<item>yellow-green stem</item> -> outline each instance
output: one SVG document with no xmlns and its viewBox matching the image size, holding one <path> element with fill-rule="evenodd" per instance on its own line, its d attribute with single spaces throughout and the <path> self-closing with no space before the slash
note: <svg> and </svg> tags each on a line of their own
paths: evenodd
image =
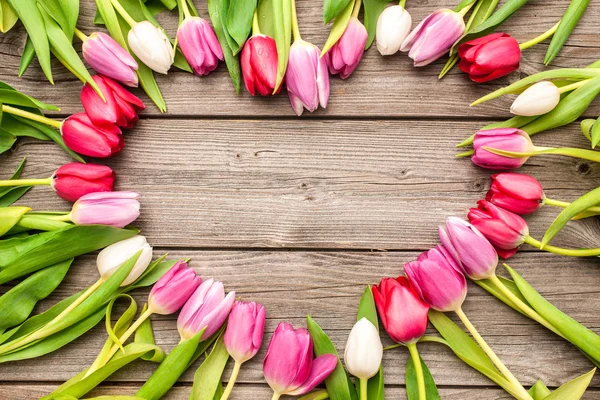
<svg viewBox="0 0 600 400">
<path fill-rule="evenodd" d="M 524 50 L 529 48 L 547 39 L 553 35 L 556 31 L 560 23 L 560 21 L 557 23 L 551 28 L 547 31 L 537 37 L 526 42 L 520 44 L 519 46 L 521 50 Z"/>
<path fill-rule="evenodd" d="M 36 114 L 17 108 L 7 105 L 2 105 L 2 111 L 10 114 L 15 115 L 31 120 L 45 124 L 51 126 L 55 128 L 60 129 L 62 122 L 58 121 Z"/>
<path fill-rule="evenodd" d="M 296 5 L 296 1 L 295 0 L 291 0 L 292 10 L 292 29 L 294 41 L 302 40 L 299 29 L 299 25 L 297 15 Z"/>
<path fill-rule="evenodd" d="M 179 4 L 180 9 L 181 8 L 185 18 L 190 17 L 192 16 L 189 9 L 187 2 L 187 0 L 178 0 Z"/>
<path fill-rule="evenodd" d="M 37 179 L 29 179 L 7 180 L 0 180 L 0 186 L 24 186 L 47 185 L 52 185 L 52 177 L 49 178 Z"/>
<path fill-rule="evenodd" d="M 426 394 L 424 377 L 422 365 L 420 357 L 418 352 L 416 343 L 411 343 L 406 345 L 407 346 L 411 356 L 415 370 L 417 382 L 418 390 L 418 396 L 419 400 L 426 400 Z"/>
<path fill-rule="evenodd" d="M 352 16 L 353 17 L 357 18 L 359 14 L 362 4 L 362 0 L 355 0 Z"/>
<path fill-rule="evenodd" d="M 91 295 L 104 283 L 104 279 L 100 278 L 72 303 L 65 309 L 46 326 L 57 323 L 58 322 L 71 312 Z"/>
<path fill-rule="evenodd" d="M 400 6 L 404 9 L 405 9 L 406 0 L 400 0 L 399 3 Z"/>
<path fill-rule="evenodd" d="M 87 41 L 90 38 L 86 35 L 80 30 L 76 28 L 75 28 L 74 32 L 77 37 L 83 42 Z"/>
<path fill-rule="evenodd" d="M 569 207 L 568 206 L 572 203 L 552 199 L 546 198 L 543 201 L 544 205 L 555 206 L 563 208 Z M 600 206 L 594 206 L 596 207 L 591 207 L 586 210 L 586 212 L 599 212 L 600 214 Z"/>
<path fill-rule="evenodd" d="M 233 370 L 228 383 L 220 400 L 227 400 L 229 397 L 232 391 L 236 381 L 241 368 L 242 363 L 237 361 L 236 361 L 234 365 Z"/>
<path fill-rule="evenodd" d="M 576 89 L 582 86 L 591 81 L 591 79 L 587 79 L 580 81 L 564 86 L 558 88 L 559 93 L 565 93 Z"/>
<path fill-rule="evenodd" d="M 275 392 L 274 394 L 273 392 L 272 400 L 278 400 L 281 396 L 281 394 Z"/>
<path fill-rule="evenodd" d="M 110 0 L 112 4 L 115 9 L 126 22 L 132 27 L 137 23 L 129 14 L 123 7 L 120 3 L 119 0 Z"/>
<path fill-rule="evenodd" d="M 360 400 L 367 400 L 368 396 L 368 379 L 360 378 Z"/>
<path fill-rule="evenodd" d="M 535 239 L 530 236 L 526 236 L 524 239 L 525 243 L 542 250 L 552 253 L 566 256 L 577 257 L 587 257 L 600 256 L 600 248 L 580 249 L 569 249 L 561 248 L 549 245 L 542 246 L 541 242 Z"/>
</svg>

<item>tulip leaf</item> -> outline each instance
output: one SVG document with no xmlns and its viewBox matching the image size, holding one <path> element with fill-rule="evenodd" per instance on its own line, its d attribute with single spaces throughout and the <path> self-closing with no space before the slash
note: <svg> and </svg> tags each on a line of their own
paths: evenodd
<svg viewBox="0 0 600 400">
<path fill-rule="evenodd" d="M 18 20 L 18 16 L 7 1 L 8 0 L 0 0 L 0 32 L 5 33 L 9 31 L 16 23 Z"/>
<path fill-rule="evenodd" d="M 190 399 L 197 400 L 213 400 L 218 389 L 221 384 L 221 378 L 229 357 L 227 350 L 224 343 L 223 334 L 221 334 L 216 341 L 210 353 L 195 372 L 191 396 Z"/>
<path fill-rule="evenodd" d="M 8 187 L 0 190 L 0 207 L 7 207 L 11 205 L 23 196 L 32 186 L 18 186 L 16 187 Z M 18 179 L 20 176 L 24 167 L 26 159 L 24 158 L 19 164 L 17 168 L 11 177 L 10 180 Z"/>
<path fill-rule="evenodd" d="M 6 207 L 0 208 L 0 237 L 6 234 L 14 226 L 20 221 L 24 214 L 31 210 L 29 207 L 18 207 Z"/>
<path fill-rule="evenodd" d="M 365 46 L 366 51 L 372 44 L 375 38 L 377 24 L 379 16 L 390 2 L 392 0 L 363 0 L 364 14 L 364 24 L 366 29 L 368 33 L 368 38 Z"/>
<path fill-rule="evenodd" d="M 495 284 L 488 279 L 484 279 L 475 281 L 473 281 L 487 291 L 495 297 L 510 307 L 522 314 L 525 315 L 523 311 L 507 296 L 503 292 L 499 290 Z M 527 305 L 527 300 L 523 296 L 514 282 L 508 279 L 498 276 L 498 277 L 505 287 L 509 290 L 522 301 Z"/>
<path fill-rule="evenodd" d="M 585 119 L 581 121 L 580 126 L 581 129 L 583 134 L 588 140 L 592 141 L 591 135 L 591 131 L 594 125 L 597 121 L 596 119 Z"/>
<path fill-rule="evenodd" d="M 208 0 L 208 10 L 212 24 L 220 44 L 223 50 L 225 60 L 236 94 L 240 94 L 241 82 L 241 72 L 239 58 L 231 51 L 227 51 L 228 47 L 231 50 L 227 38 L 227 34 L 224 23 L 227 10 L 225 0 Z"/>
<path fill-rule="evenodd" d="M 551 393 L 551 394 L 544 398 L 544 400 L 578 400 L 582 397 L 590 383 L 595 373 L 596 369 L 594 369 L 589 372 L 574 379 L 562 385 Z"/>
<path fill-rule="evenodd" d="M 336 356 L 337 360 L 337 365 L 331 374 L 325 380 L 325 384 L 331 400 L 357 400 L 358 396 L 354 386 L 351 382 L 349 377 L 342 364 L 338 353 L 330 339 L 314 319 L 309 315 L 307 318 L 307 327 L 313 342 L 313 346 L 314 352 L 316 357 L 326 354 L 332 354 Z"/>
<path fill-rule="evenodd" d="M 326 24 L 330 23 L 333 19 L 338 17 L 348 6 L 350 4 L 354 5 L 354 0 L 324 0 L 324 23 Z"/>
<path fill-rule="evenodd" d="M 2 123 L 0 124 L 0 128 L 9 133 L 17 137 L 31 137 L 39 140 L 46 141 L 51 140 L 45 133 L 41 131 L 29 124 L 22 121 L 26 120 L 26 119 L 8 114 L 4 115 Z"/>
<path fill-rule="evenodd" d="M 18 76 L 21 77 L 25 73 L 32 61 L 35 55 L 35 50 L 33 42 L 28 35 L 26 42 L 21 58 L 19 68 Z"/>
<path fill-rule="evenodd" d="M 419 400 L 416 372 L 412 357 L 409 357 L 406 369 L 406 384 L 407 400 Z M 422 366 L 425 384 L 426 396 L 426 400 L 441 400 L 439 393 L 433 377 L 423 359 L 421 357 L 421 366 Z"/>
<path fill-rule="evenodd" d="M 600 123 L 594 123 L 591 130 L 591 142 L 593 150 L 597 146 L 600 141 Z"/>
<path fill-rule="evenodd" d="M 315 390 L 303 396 L 298 398 L 298 400 L 323 400 L 330 399 L 330 396 L 327 390 L 321 389 L 323 390 Z M 215 400 L 220 400 L 216 398 L 215 398 Z"/>
<path fill-rule="evenodd" d="M 7 85 L 3 85 L 0 89 L 0 102 L 4 104 L 22 107 L 56 111 L 60 111 L 60 108 L 43 102 L 32 97 L 24 94 Z"/>
<path fill-rule="evenodd" d="M 273 37 L 276 43 L 278 64 L 278 69 L 276 82 L 273 94 L 275 94 L 279 91 L 284 79 L 287 66 L 291 44 L 292 28 L 292 4 L 291 0 L 263 0 L 271 3 L 271 9 L 274 26 L 274 32 Z"/>
<path fill-rule="evenodd" d="M 553 36 L 544 59 L 544 64 L 547 65 L 551 63 L 558 54 L 575 28 L 581 18 L 584 14 L 589 4 L 589 0 L 572 0 L 561 20 L 557 29 Z"/>
<path fill-rule="evenodd" d="M 543 382 L 544 381 L 538 380 L 530 389 L 528 392 L 533 399 L 534 400 L 541 400 L 548 396 L 551 392 Z"/>
<path fill-rule="evenodd" d="M 348 25 L 352 15 L 352 11 L 355 3 L 351 1 L 341 13 L 335 17 L 330 33 L 326 42 L 321 52 L 321 57 L 323 57 L 339 40 L 345 31 Z"/>
<path fill-rule="evenodd" d="M 230 36 L 237 44 L 235 48 L 233 46 L 231 49 L 234 55 L 240 51 L 249 35 L 251 31 L 254 13 L 257 7 L 257 0 L 229 0 L 228 10 L 226 16 L 226 29 Z"/>
<path fill-rule="evenodd" d="M 60 4 L 63 3 L 73 3 L 73 0 L 37 0 L 38 4 L 61 28 L 67 37 L 72 41 L 79 10 L 79 6 L 78 2 L 74 5 L 75 9 L 71 10 L 70 9 L 73 4 Z M 75 17 L 73 22 L 73 13 Z"/>
</svg>

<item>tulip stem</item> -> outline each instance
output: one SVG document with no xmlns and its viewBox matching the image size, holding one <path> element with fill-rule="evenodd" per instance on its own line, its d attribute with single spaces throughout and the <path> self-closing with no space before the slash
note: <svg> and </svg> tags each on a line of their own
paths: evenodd
<svg viewBox="0 0 600 400">
<path fill-rule="evenodd" d="M 119 0 L 110 0 L 110 1 L 114 8 L 127 23 L 132 27 L 137 23 L 129 14 L 123 7 L 120 3 Z"/>
<path fill-rule="evenodd" d="M 508 369 L 480 335 L 461 308 L 458 308 L 455 312 L 475 340 L 490 359 L 498 369 L 513 386 L 514 391 L 518 394 L 520 399 L 526 399 L 531 400 L 532 398 L 527 391 Z"/>
<path fill-rule="evenodd" d="M 551 28 L 547 31 L 540 35 L 535 38 L 523 43 L 519 44 L 520 49 L 523 50 L 527 49 L 534 46 L 543 41 L 551 37 L 556 31 L 560 23 L 560 21 L 557 23 Z"/>
<path fill-rule="evenodd" d="M 357 18 L 359 14 L 362 4 L 362 0 L 355 0 L 352 16 L 353 17 Z"/>
<path fill-rule="evenodd" d="M 278 400 L 281 396 L 281 394 L 275 392 L 274 394 L 273 392 L 272 400 Z"/>
<path fill-rule="evenodd" d="M 77 37 L 83 42 L 87 41 L 90 38 L 86 35 L 80 30 L 76 28 L 75 28 L 74 32 Z"/>
<path fill-rule="evenodd" d="M 360 378 L 360 400 L 367 400 L 368 398 L 368 379 L 364 378 Z"/>
<path fill-rule="evenodd" d="M 71 312 L 91 295 L 104 283 L 104 279 L 100 278 L 93 284 L 81 295 L 72 303 L 57 316 L 51 321 L 48 325 L 54 324 L 62 319 Z"/>
<path fill-rule="evenodd" d="M 292 14 L 292 29 L 294 41 L 302 40 L 299 29 L 299 25 L 297 15 L 296 5 L 296 1 L 295 0 L 291 0 Z"/>
<path fill-rule="evenodd" d="M 229 397 L 232 391 L 236 381 L 241 368 L 242 364 L 241 362 L 236 361 L 234 365 L 233 370 L 228 383 L 224 392 L 220 400 L 227 400 Z"/>
<path fill-rule="evenodd" d="M 181 9 L 183 13 L 185 18 L 191 17 L 192 16 L 189 9 L 187 4 L 187 0 L 178 0 L 179 6 Z"/>
<path fill-rule="evenodd" d="M 400 6 L 404 9 L 405 9 L 406 0 L 400 0 L 399 3 Z"/>
<path fill-rule="evenodd" d="M 51 176 L 50 178 L 38 179 L 27 179 L 5 180 L 0 180 L 0 187 L 11 186 L 24 186 L 47 185 L 51 185 L 53 179 Z"/>
<path fill-rule="evenodd" d="M 414 366 L 416 375 L 418 390 L 418 396 L 419 400 L 427 400 L 425 386 L 423 370 L 421 360 L 418 351 L 416 343 L 408 343 L 407 346 L 411 356 Z"/>
<path fill-rule="evenodd" d="M 258 20 L 258 11 L 255 11 L 253 18 L 252 27 L 252 35 L 257 35 L 261 34 L 260 28 Z"/>
<path fill-rule="evenodd" d="M 576 89 L 584 85 L 590 81 L 592 80 L 590 79 L 585 79 L 565 86 L 559 87 L 558 93 L 565 93 Z"/>
<path fill-rule="evenodd" d="M 525 236 L 524 241 L 526 243 L 541 250 L 560 255 L 575 257 L 587 257 L 600 256 L 600 248 L 578 249 L 569 249 L 557 247 L 549 245 L 542 246 L 541 242 L 535 239 L 530 236 Z"/>
<path fill-rule="evenodd" d="M 571 203 L 552 199 L 546 198 L 542 201 L 545 205 L 554 206 L 564 208 L 568 207 Z M 600 213 L 600 206 L 594 206 L 596 207 L 591 207 L 584 211 L 587 212 Z"/>
<path fill-rule="evenodd" d="M 592 150 L 573 148 L 562 148 L 540 147 L 534 147 L 533 151 L 529 152 L 516 152 L 499 149 L 491 148 L 487 146 L 482 146 L 483 149 L 491 153 L 511 158 L 524 158 L 537 155 L 548 154 L 555 154 L 584 159 L 596 162 L 600 162 L 600 152 Z"/>
<path fill-rule="evenodd" d="M 17 108 L 7 105 L 2 105 L 2 111 L 10 114 L 18 116 L 48 125 L 58 129 L 60 129 L 62 122 L 58 121 L 36 114 Z"/>
</svg>

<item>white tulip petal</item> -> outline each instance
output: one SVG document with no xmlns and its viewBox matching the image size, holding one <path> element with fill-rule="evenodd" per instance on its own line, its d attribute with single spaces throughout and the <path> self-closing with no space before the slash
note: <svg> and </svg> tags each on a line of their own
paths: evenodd
<svg viewBox="0 0 600 400">
<path fill-rule="evenodd" d="M 368 379 L 375 375 L 379 370 L 383 355 L 383 346 L 377 329 L 368 319 L 363 318 L 355 324 L 351 331 L 346 345 L 344 361 L 347 368 L 350 373 L 360 379 Z"/>
<path fill-rule="evenodd" d="M 560 92 L 557 86 L 551 82 L 545 81 L 541 81 L 529 87 L 516 98 L 511 106 L 510 111 L 513 114 L 523 116 L 535 116 L 544 114 L 554 109 L 560 101 Z"/>
</svg>

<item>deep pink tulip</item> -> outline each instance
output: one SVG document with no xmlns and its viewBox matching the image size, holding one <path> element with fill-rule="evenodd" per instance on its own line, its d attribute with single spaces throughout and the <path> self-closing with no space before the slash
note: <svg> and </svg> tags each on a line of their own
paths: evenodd
<svg viewBox="0 0 600 400">
<path fill-rule="evenodd" d="M 131 128 L 138 119 L 137 109 L 145 109 L 145 106 L 139 98 L 132 94 L 115 81 L 109 78 L 98 75 L 94 75 L 93 79 L 102 91 L 106 101 L 102 100 L 98 94 L 90 85 L 86 83 L 81 92 L 80 99 L 87 115 L 94 124 L 100 126 L 111 125 L 115 124 L 124 128 Z"/>
<path fill-rule="evenodd" d="M 251 95 L 255 96 L 257 91 L 261 96 L 268 96 L 273 94 L 277 80 L 278 64 L 278 57 L 275 39 L 265 35 L 259 34 L 251 37 L 247 40 L 242 50 L 240 61 L 243 76 L 246 88 Z"/>
<path fill-rule="evenodd" d="M 134 58 L 110 36 L 101 32 L 95 32 L 90 35 L 88 39 L 83 42 L 82 49 L 83 55 L 88 64 L 98 73 L 118 81 L 128 86 L 134 87 L 138 87 L 138 78 L 137 73 L 138 65 Z"/>
<path fill-rule="evenodd" d="M 273 334 L 263 364 L 263 370 L 265 378 L 270 387 L 279 395 L 292 395 L 297 396 L 305 394 L 313 389 L 330 375 L 337 365 L 337 357 L 332 354 L 325 354 L 313 359 L 313 345 L 309 332 L 303 328 L 294 330 L 293 326 L 287 323 L 280 323 Z"/>
<path fill-rule="evenodd" d="M 224 57 L 222 49 L 213 29 L 207 21 L 199 17 L 186 17 L 178 29 L 177 34 L 177 38 L 178 44 L 184 56 L 196 74 L 200 76 L 206 75 L 217 68 L 219 60 L 223 61 Z"/>
<path fill-rule="evenodd" d="M 290 49 L 288 65 L 285 77 L 286 84 L 291 105 L 297 115 L 300 116 L 303 112 L 305 108 L 311 112 L 317 109 L 320 104 L 323 109 L 327 107 L 330 92 L 329 75 L 326 62 L 320 56 L 320 51 L 318 47 L 302 40 L 298 40 L 293 43 Z"/>
<path fill-rule="evenodd" d="M 95 126 L 89 118 L 86 113 L 78 113 L 70 116 L 62 123 L 61 130 L 61 135 L 66 146 L 70 149 L 80 154 L 92 157 L 101 158 L 107 158 L 121 151 L 124 146 L 121 130 L 115 125 Z"/>
<path fill-rule="evenodd" d="M 439 228 L 439 234 L 444 250 L 453 257 L 456 263 L 462 272 L 473 280 L 487 279 L 494 275 L 498 262 L 498 257 L 495 249 L 485 236 L 465 220 L 455 217 L 449 217 L 446 222 L 446 230 L 442 227 Z"/>
<path fill-rule="evenodd" d="M 255 356 L 262 344 L 266 314 L 265 309 L 262 305 L 254 302 L 245 302 L 237 301 L 234 304 L 228 319 L 227 328 L 224 337 L 224 342 L 229 354 L 236 362 L 241 363 L 245 362 Z"/>
<path fill-rule="evenodd" d="M 434 12 L 428 16 L 415 27 L 401 45 L 400 50 L 404 52 L 408 51 L 409 57 L 413 59 L 415 68 L 427 65 L 438 59 L 448 52 L 453 45 L 463 34 L 465 30 L 465 24 L 462 16 L 458 13 L 448 9 L 442 9 Z"/>
<path fill-rule="evenodd" d="M 186 262 L 179 261 L 160 278 L 153 287 L 149 295 L 148 304 L 148 309 L 157 314 L 165 315 L 174 313 L 180 309 L 192 295 L 201 282 L 201 279 L 196 274 L 193 269 L 189 268 Z"/>
<path fill-rule="evenodd" d="M 204 340 L 213 335 L 223 324 L 227 318 L 232 308 L 235 298 L 235 292 L 232 291 L 225 295 L 223 283 L 210 279 L 203 282 L 196 290 L 186 303 L 180 313 L 177 322 L 178 330 L 182 339 L 189 339 L 204 329 L 205 329 L 201 339 Z"/>
<path fill-rule="evenodd" d="M 518 152 L 532 152 L 534 147 L 528 134 L 520 129 L 514 128 L 501 128 L 497 129 L 483 130 L 476 133 L 473 144 L 474 150 L 474 154 L 472 157 L 472 162 L 477 165 L 484 168 L 501 170 L 518 168 L 526 162 L 529 157 L 517 158 L 512 158 L 494 154 L 483 148 L 487 147 L 502 150 Z"/>
<path fill-rule="evenodd" d="M 114 226 L 112 227 L 122 228 L 134 221 L 140 216 L 140 204 L 138 200 L 139 194 L 132 192 L 118 191 L 116 192 L 103 192 L 86 194 L 78 199 L 73 206 L 71 213 L 71 221 L 78 225 L 92 225 L 97 224 Z"/>
<path fill-rule="evenodd" d="M 458 54 L 461 59 L 459 65 L 460 69 L 469 75 L 470 79 L 478 83 L 490 81 L 507 75 L 518 69 L 521 56 L 521 52 L 518 41 L 506 33 L 494 33 L 468 41 L 460 45 L 458 49 Z"/>
<path fill-rule="evenodd" d="M 539 181 L 530 175 L 507 172 L 498 174 L 491 176 L 492 182 L 491 187 L 486 196 L 486 200 L 506 210 L 519 214 L 530 214 L 538 210 L 544 202 L 545 196 L 542 186 Z"/>
<path fill-rule="evenodd" d="M 113 191 L 115 175 L 110 167 L 96 164 L 86 164 L 75 162 L 60 166 L 53 175 L 52 186 L 58 195 L 62 198 L 68 201 L 74 202 L 84 195 L 91 193 L 104 192 L 109 192 Z"/>
<path fill-rule="evenodd" d="M 390 278 L 383 278 L 378 286 L 373 286 L 372 291 L 379 315 L 386 330 L 389 336 L 396 342 L 407 344 L 414 343 L 423 336 L 426 330 L 428 322 L 428 312 L 430 307 L 422 301 L 409 280 L 406 277 L 402 276 L 396 279 Z"/>
<path fill-rule="evenodd" d="M 359 64 L 364 53 L 365 47 L 368 37 L 368 33 L 365 27 L 356 17 L 352 17 L 345 31 L 338 41 L 324 56 L 330 71 L 332 75 L 339 75 L 341 79 L 346 79 L 352 74 Z"/>
<path fill-rule="evenodd" d="M 525 239 L 529 234 L 528 226 L 525 220 L 517 214 L 503 209 L 485 200 L 481 200 L 477 202 L 479 208 L 471 208 L 468 215 L 470 222 L 493 244 L 500 255 L 506 259 L 510 257 L 516 253 L 519 246 L 523 244 Z"/>
</svg>

